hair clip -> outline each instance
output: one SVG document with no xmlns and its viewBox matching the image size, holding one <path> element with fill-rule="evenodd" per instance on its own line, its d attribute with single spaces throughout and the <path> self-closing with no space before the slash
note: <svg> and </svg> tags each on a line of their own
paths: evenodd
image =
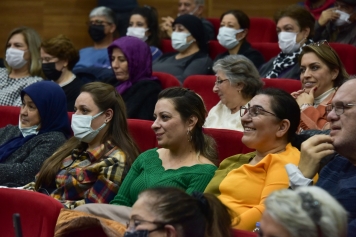
<svg viewBox="0 0 356 237">
<path fill-rule="evenodd" d="M 308 192 L 306 193 L 298 193 L 302 200 L 302 207 L 308 214 L 313 221 L 318 225 L 322 215 L 320 206 L 321 206 L 320 202 L 314 199 L 312 195 Z"/>
</svg>

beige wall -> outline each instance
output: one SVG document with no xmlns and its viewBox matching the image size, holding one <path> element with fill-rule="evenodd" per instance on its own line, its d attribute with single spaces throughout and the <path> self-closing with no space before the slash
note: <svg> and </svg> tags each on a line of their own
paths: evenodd
<svg viewBox="0 0 356 237">
<path fill-rule="evenodd" d="M 53 37 L 59 34 L 65 34 L 73 41 L 78 48 L 82 48 L 91 44 L 85 23 L 90 10 L 96 6 L 96 0 L 0 0 L 0 57 L 4 57 L 4 46 L 8 33 L 14 28 L 23 25 L 32 27 L 38 31 L 42 38 L 48 38 Z M 278 0 L 220 0 L 206 0 L 206 4 L 205 17 L 218 17 L 225 11 L 231 9 L 240 9 L 246 12 L 249 16 L 272 17 L 275 10 L 297 2 L 297 0 L 286 0 L 282 1 Z M 149 5 L 154 6 L 158 9 L 160 16 L 172 15 L 176 15 L 177 4 L 178 0 L 139 0 L 140 5 Z"/>
</svg>

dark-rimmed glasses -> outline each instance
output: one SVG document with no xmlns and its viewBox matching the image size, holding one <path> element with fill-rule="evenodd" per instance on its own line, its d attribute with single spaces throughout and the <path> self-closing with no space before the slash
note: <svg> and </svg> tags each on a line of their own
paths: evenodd
<svg viewBox="0 0 356 237">
<path fill-rule="evenodd" d="M 250 117 L 255 117 L 259 115 L 264 113 L 268 113 L 276 117 L 277 117 L 274 113 L 267 111 L 260 106 L 255 105 L 250 107 L 250 105 L 249 104 L 247 108 L 243 106 L 240 107 L 240 115 L 242 118 L 245 114 L 249 113 Z"/>
<path fill-rule="evenodd" d="M 128 223 L 127 221 L 127 230 L 136 230 L 137 226 L 141 225 L 143 223 L 149 223 L 157 225 L 157 228 L 147 231 L 150 233 L 164 228 L 164 227 L 167 223 L 164 222 L 150 221 L 134 218 L 135 219 L 130 219 Z"/>
<path fill-rule="evenodd" d="M 331 104 L 327 104 L 326 109 L 326 113 L 329 114 L 334 108 L 335 110 L 335 114 L 339 116 L 343 114 L 345 109 L 346 107 L 346 109 L 351 108 L 351 107 L 356 105 L 356 104 L 349 103 L 345 104 L 344 105 L 341 101 L 341 103 L 336 103 L 335 105 Z"/>
</svg>

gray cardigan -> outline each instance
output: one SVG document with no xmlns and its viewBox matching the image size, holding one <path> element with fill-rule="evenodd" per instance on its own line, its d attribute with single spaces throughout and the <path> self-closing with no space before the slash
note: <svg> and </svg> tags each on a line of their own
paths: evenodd
<svg viewBox="0 0 356 237">
<path fill-rule="evenodd" d="M 63 133 L 54 131 L 54 132 L 43 133 L 34 137 L 28 141 L 22 146 L 10 155 L 4 162 L 0 163 L 0 185 L 12 187 L 22 186 L 35 180 L 35 176 L 39 171 L 43 162 L 53 154 L 66 140 L 66 139 Z M 0 145 L 15 137 L 19 136 L 21 133 L 18 126 L 9 125 L 0 129 Z"/>
</svg>

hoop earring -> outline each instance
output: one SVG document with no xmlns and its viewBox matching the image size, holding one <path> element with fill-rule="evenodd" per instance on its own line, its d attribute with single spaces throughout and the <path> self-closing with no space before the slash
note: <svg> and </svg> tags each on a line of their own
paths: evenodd
<svg viewBox="0 0 356 237">
<path fill-rule="evenodd" d="M 188 142 L 190 142 L 192 141 L 192 133 L 189 129 L 187 130 Z"/>
</svg>

